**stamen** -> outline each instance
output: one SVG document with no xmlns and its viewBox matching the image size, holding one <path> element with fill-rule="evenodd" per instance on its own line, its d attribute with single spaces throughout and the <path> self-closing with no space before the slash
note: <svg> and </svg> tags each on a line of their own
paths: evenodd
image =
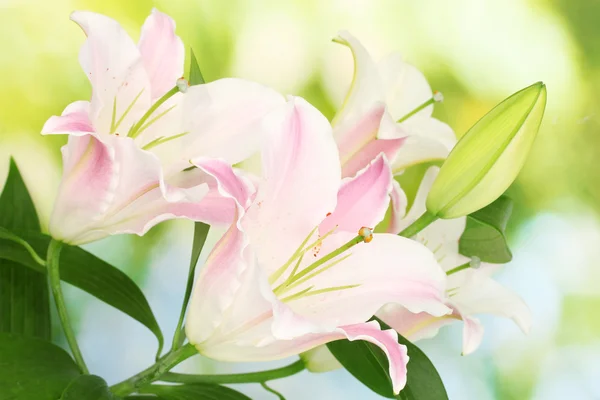
<svg viewBox="0 0 600 400">
<path fill-rule="evenodd" d="M 305 253 L 299 257 L 299 258 L 296 264 L 289 277 L 281 284 L 276 288 L 272 291 L 277 295 L 278 295 L 286 290 L 288 285 L 295 274 L 299 266 L 303 259 Z"/>
<path fill-rule="evenodd" d="M 179 93 L 179 88 L 176 86 L 171 89 L 155 102 L 136 124 L 132 126 L 128 134 L 131 138 L 135 138 L 141 133 L 140 129 L 146 122 L 151 115 L 164 103 L 175 94 Z"/>
<path fill-rule="evenodd" d="M 308 275 L 300 279 L 294 280 L 289 278 L 289 282 L 282 292 L 293 289 L 295 287 L 305 282 L 326 271 L 343 261 L 353 254 L 348 254 L 335 261 L 331 263 L 320 269 L 315 271 Z"/>
<path fill-rule="evenodd" d="M 149 121 L 143 126 L 139 129 L 138 135 L 140 134 L 150 126 L 165 115 L 176 107 L 176 105 L 173 105 Z"/>
<path fill-rule="evenodd" d="M 285 303 L 286 302 L 297 299 L 302 297 L 311 290 L 314 286 L 311 286 L 301 291 L 286 297 L 280 300 L 280 301 Z"/>
<path fill-rule="evenodd" d="M 142 89 L 129 105 L 122 115 L 116 123 L 114 123 L 114 121 L 116 117 L 116 113 L 117 101 L 116 96 L 113 103 L 113 117 L 111 123 L 111 129 L 110 134 L 114 134 L 124 119 L 126 117 L 133 107 L 144 91 L 144 89 Z"/>
<path fill-rule="evenodd" d="M 439 102 L 443 101 L 443 95 L 442 93 L 438 91 L 434 91 L 432 98 L 431 98 L 398 120 L 397 119 L 397 123 L 400 123 L 405 121 L 414 115 L 428 106 L 437 102 Z"/>
<path fill-rule="evenodd" d="M 303 249 L 306 244 L 319 227 L 315 227 L 308 235 L 304 240 L 300 246 L 287 262 L 284 265 L 274 272 L 273 272 L 269 278 L 269 283 L 272 284 L 280 278 L 287 269 L 292 262 L 302 254 L 304 254 Z"/>
<path fill-rule="evenodd" d="M 191 132 L 185 132 L 169 137 L 164 137 L 162 136 L 158 138 L 153 140 L 147 144 L 142 147 L 143 150 L 149 150 L 157 146 L 168 142 L 173 140 L 184 136 L 190 133 Z"/>
</svg>

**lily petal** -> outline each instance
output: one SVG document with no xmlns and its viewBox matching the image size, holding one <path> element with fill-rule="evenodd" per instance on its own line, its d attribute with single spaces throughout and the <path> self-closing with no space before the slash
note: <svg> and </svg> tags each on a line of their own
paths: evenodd
<svg viewBox="0 0 600 400">
<path fill-rule="evenodd" d="M 385 155 L 381 154 L 355 176 L 344 180 L 337 196 L 337 205 L 333 213 L 326 218 L 320 226 L 320 233 L 324 234 L 336 227 L 341 231 L 356 233 L 362 227 L 374 227 L 384 218 L 389 202 L 389 196 L 393 180 L 390 168 Z"/>
<path fill-rule="evenodd" d="M 175 86 L 176 80 L 183 75 L 185 52 L 183 43 L 179 37 L 175 34 L 175 22 L 167 15 L 153 8 L 151 15 L 146 20 L 142 28 L 142 32 L 138 46 L 151 84 L 152 92 L 152 98 L 156 99 L 160 97 L 169 90 Z"/>
<path fill-rule="evenodd" d="M 209 190 L 207 182 L 196 182 L 196 186 L 183 185 L 178 187 L 164 183 L 160 161 L 151 153 L 140 150 L 130 138 L 111 135 L 102 136 L 102 140 L 92 135 L 70 136 L 68 144 L 63 149 L 63 176 L 50 224 L 50 232 L 54 238 L 73 244 L 82 244 L 105 237 L 112 234 L 127 233 L 143 234 L 156 224 L 167 219 L 183 217 L 201 221 L 209 211 L 200 201 Z"/>
<path fill-rule="evenodd" d="M 354 74 L 350 89 L 342 106 L 333 119 L 332 124 L 336 129 L 339 128 L 343 131 L 345 126 L 352 126 L 360 118 L 371 110 L 374 105 L 378 103 L 383 104 L 385 100 L 384 86 L 381 80 L 377 66 L 366 49 L 356 38 L 346 31 L 340 31 L 337 38 L 333 40 L 349 47 L 352 52 L 354 60 Z"/>
<path fill-rule="evenodd" d="M 329 122 L 319 111 L 301 98 L 293 98 L 285 106 L 265 118 L 263 128 L 265 133 L 262 152 L 263 166 L 263 179 L 260 184 L 255 202 L 248 211 L 248 216 L 244 226 L 252 240 L 259 260 L 269 274 L 284 264 L 313 229 L 317 227 L 329 212 L 334 210 L 337 199 L 337 191 L 340 185 L 340 168 L 337 149 L 333 139 Z"/>
<path fill-rule="evenodd" d="M 387 233 L 398 234 L 403 228 L 404 224 L 403 219 L 406 215 L 406 210 L 408 202 L 407 197 L 400 185 L 396 180 L 392 180 L 392 190 L 390 194 L 390 207 L 391 213 L 390 218 L 390 222 L 386 230 Z"/>
<path fill-rule="evenodd" d="M 312 320 L 321 322 L 334 321 L 339 325 L 353 324 L 367 320 L 386 304 L 391 303 L 401 304 L 413 313 L 426 312 L 436 316 L 449 314 L 450 310 L 445 304 L 445 287 L 446 277 L 432 253 L 424 246 L 412 240 L 389 234 L 375 234 L 372 242 L 356 244 L 349 252 L 351 256 L 339 260 L 337 264 L 294 288 L 292 292 L 299 292 L 311 286 L 314 290 L 341 287 L 345 289 L 306 296 L 288 303 L 297 314 L 310 315 Z M 330 247 L 337 248 L 339 243 L 334 236 L 324 242 L 321 254 L 329 254 Z"/>
<path fill-rule="evenodd" d="M 424 75 L 414 66 L 403 61 L 400 53 L 392 53 L 378 63 L 377 68 L 382 83 L 382 87 L 385 88 L 385 102 L 389 112 L 395 121 L 406 115 L 427 101 L 431 99 L 432 95 L 432 90 Z M 433 109 L 433 105 L 430 105 L 412 116 L 409 120 L 416 117 L 427 117 L 431 116 Z"/>
<path fill-rule="evenodd" d="M 47 120 L 42 129 L 42 134 L 58 134 L 81 135 L 86 135 L 94 132 L 94 129 L 89 118 L 89 110 L 90 104 L 86 101 L 77 101 L 68 105 L 60 116 L 52 116 Z"/>
<path fill-rule="evenodd" d="M 87 39 L 80 52 L 79 59 L 82 66 L 92 85 L 92 97 L 90 109 L 90 119 L 97 132 L 111 132 L 111 126 L 122 118 L 119 127 L 129 128 L 150 107 L 151 95 L 150 82 L 146 73 L 139 50 L 133 41 L 117 22 L 103 15 L 85 11 L 72 12 L 71 19 L 79 25 L 87 35 Z"/>
</svg>

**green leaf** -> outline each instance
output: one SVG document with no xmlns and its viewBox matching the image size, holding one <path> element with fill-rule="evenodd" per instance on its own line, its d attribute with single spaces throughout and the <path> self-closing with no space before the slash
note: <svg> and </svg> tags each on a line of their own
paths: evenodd
<svg viewBox="0 0 600 400">
<path fill-rule="evenodd" d="M 101 377 L 93 375 L 81 375 L 73 380 L 65 390 L 59 400 L 117 400 L 117 397 L 112 394 L 109 389 L 106 382 Z"/>
<path fill-rule="evenodd" d="M 5 260 L 0 260 L 0 332 L 11 332 L 50 340 L 51 332 L 49 298 L 49 291 L 46 277 L 38 272 L 24 268 L 16 262 Z M 0 226 L 13 231 L 30 230 L 40 232 L 40 225 L 35 208 L 24 182 L 14 161 L 11 158 L 8 177 L 0 198 Z"/>
<path fill-rule="evenodd" d="M 189 84 L 192 85 L 204 84 L 205 81 L 202 74 L 197 60 L 193 50 L 190 48 L 191 58 L 190 65 Z"/>
<path fill-rule="evenodd" d="M 471 214 L 467 218 L 466 228 L 461 237 L 459 243 L 459 250 L 460 254 L 470 257 L 476 256 L 482 261 L 492 263 L 506 263 L 512 260 L 512 254 L 508 246 L 505 234 L 505 230 L 513 208 L 513 201 L 506 196 L 502 196 L 486 207 Z"/>
<path fill-rule="evenodd" d="M 64 390 L 72 380 L 80 375 L 79 368 L 67 353 L 59 347 L 43 340 L 7 333 L 0 333 L 0 400 L 54 400 L 59 399 Z"/>
<path fill-rule="evenodd" d="M 416 346 L 402 336 L 398 334 L 398 342 L 407 346 L 409 359 L 408 365 L 407 384 L 398 396 L 394 396 L 388 370 L 389 364 L 386 356 L 380 348 L 368 342 L 359 340 L 355 341 L 341 340 L 328 343 L 328 348 L 340 363 L 356 378 L 372 390 L 383 397 L 407 400 L 449 400 L 442 381 L 434 366 L 425 354 Z M 392 329 L 379 319 L 373 318 L 379 322 L 382 330 Z"/>
<path fill-rule="evenodd" d="M 538 132 L 544 113 L 547 95 L 545 84 L 538 82 L 512 95 L 499 104 L 479 120 L 458 142 L 444 163 L 429 193 L 426 204 L 429 212 L 437 217 L 447 219 L 467 215 L 484 207 L 496 200 L 513 182 L 526 161 Z"/>
<path fill-rule="evenodd" d="M 157 394 L 161 399 L 168 400 L 196 400 L 200 399 L 205 400 L 252 400 L 244 394 L 224 386 L 213 384 L 206 384 L 196 383 L 198 384 L 170 385 L 152 385 L 144 387 L 140 390 L 140 393 L 151 394 Z"/>
<path fill-rule="evenodd" d="M 122 271 L 95 256 L 80 248 L 65 244 L 61 252 L 60 263 L 60 279 L 81 289 L 130 316 L 146 326 L 158 338 L 160 350 L 163 345 L 163 335 L 148 302 L 140 288 Z M 0 258 L 15 261 L 32 269 L 37 273 L 47 271 L 44 267 L 35 262 L 24 246 L 13 241 L 0 239 Z M 45 259 L 47 250 L 50 240 L 48 236 L 34 232 L 24 232 L 19 236 L 30 244 L 39 256 Z"/>
</svg>

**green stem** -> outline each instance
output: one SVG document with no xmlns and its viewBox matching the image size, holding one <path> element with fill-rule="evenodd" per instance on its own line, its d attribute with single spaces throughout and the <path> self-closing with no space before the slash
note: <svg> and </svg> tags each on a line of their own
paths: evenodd
<svg viewBox="0 0 600 400">
<path fill-rule="evenodd" d="M 438 217 L 426 211 L 423 215 L 422 215 L 415 221 L 401 232 L 400 231 L 399 236 L 407 237 L 408 238 L 412 237 L 424 229 L 432 223 L 438 219 Z"/>
<path fill-rule="evenodd" d="M 281 368 L 251 373 L 229 374 L 205 375 L 199 375 L 175 373 L 166 373 L 161 377 L 161 381 L 175 383 L 202 383 L 225 384 L 260 383 L 267 381 L 284 378 L 301 372 L 305 367 L 302 359 L 291 364 Z"/>
<path fill-rule="evenodd" d="M 194 236 L 193 240 L 192 253 L 190 261 L 186 290 L 180 312 L 178 323 L 174 333 L 171 350 L 172 351 L 181 346 L 184 333 L 182 327 L 186 312 L 187 307 L 191 294 L 196 266 L 208 234 L 210 226 L 201 222 L 196 222 L 194 226 Z"/>
<path fill-rule="evenodd" d="M 49 280 L 54 299 L 60 320 L 68 343 L 75 360 L 83 374 L 88 374 L 89 372 L 77 343 L 76 337 L 70 323 L 61 287 L 59 264 L 59 258 L 63 243 L 52 239 L 48 247 L 46 264 L 47 264 Z"/>
<path fill-rule="evenodd" d="M 169 370 L 186 359 L 198 353 L 192 344 L 187 344 L 174 351 L 168 353 L 159 359 L 156 363 L 145 370 L 124 381 L 112 386 L 110 388 L 113 393 L 119 396 L 124 396 L 134 392 L 140 388 L 161 378 Z"/>
<path fill-rule="evenodd" d="M 399 123 L 403 122 L 428 106 L 435 103 L 435 99 L 433 97 L 428 100 L 407 114 L 398 120 L 397 119 L 397 123 Z"/>
<path fill-rule="evenodd" d="M 449 276 L 453 274 L 469 268 L 471 267 L 471 262 L 467 262 L 467 263 L 460 265 L 454 268 L 447 271 L 445 275 Z"/>
<path fill-rule="evenodd" d="M 142 117 L 135 125 L 133 125 L 129 132 L 128 136 L 132 138 L 136 138 L 142 131 L 142 129 L 140 129 L 152 114 L 163 104 L 170 98 L 174 95 L 179 92 L 179 87 L 175 86 L 164 95 L 155 102 Z"/>
<path fill-rule="evenodd" d="M 268 386 L 266 382 L 261 382 L 261 386 L 267 391 L 273 394 L 278 397 L 279 400 L 286 400 L 284 396 L 280 393 L 275 390 L 269 386 Z"/>
</svg>

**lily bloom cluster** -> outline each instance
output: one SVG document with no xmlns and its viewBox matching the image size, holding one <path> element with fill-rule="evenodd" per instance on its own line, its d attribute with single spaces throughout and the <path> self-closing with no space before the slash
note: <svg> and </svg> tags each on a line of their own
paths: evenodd
<svg viewBox="0 0 600 400">
<path fill-rule="evenodd" d="M 60 116 L 52 116 L 43 127 L 43 134 L 68 134 L 68 143 L 63 149 L 63 177 L 49 227 L 53 238 L 76 246 L 123 232 L 142 235 L 153 226 L 166 219 L 183 218 L 228 227 L 211 252 L 195 283 L 185 326 L 186 336 L 201 354 L 219 360 L 239 362 L 273 360 L 300 354 L 309 370 L 322 371 L 340 366 L 323 344 L 340 339 L 368 341 L 381 348 L 389 360 L 389 374 L 396 394 L 406 385 L 408 359 L 406 346 L 398 343 L 398 333 L 413 341 L 434 336 L 440 327 L 458 319 L 464 322 L 463 354 L 473 352 L 480 344 L 484 329 L 475 315 L 485 312 L 511 318 L 527 333 L 530 325 L 530 311 L 518 296 L 490 277 L 497 268 L 459 254 L 458 241 L 465 228 L 466 212 L 454 219 L 435 221 L 409 238 L 397 235 L 427 213 L 426 200 L 442 164 L 457 141 L 450 126 L 432 117 L 434 104 L 442 100 L 441 93 L 433 92 L 423 74 L 396 54 L 376 63 L 359 41 L 346 31 L 333 40 L 349 48 L 354 58 L 354 78 L 343 106 L 331 122 L 303 98 L 284 95 L 257 83 L 231 77 L 189 87 L 183 79 L 185 51 L 171 18 L 155 9 L 143 25 L 140 41 L 136 44 L 113 19 L 90 12 L 74 12 L 72 18 L 88 36 L 80 54 L 80 63 L 92 86 L 92 100 L 72 102 Z M 398 179 L 407 169 L 417 166 L 428 166 L 415 196 L 409 200 Z M 263 163 L 259 176 L 232 166 L 259 152 Z M 374 315 L 393 328 L 382 330 Z M 455 268 L 466 263 L 478 268 Z"/>
</svg>

